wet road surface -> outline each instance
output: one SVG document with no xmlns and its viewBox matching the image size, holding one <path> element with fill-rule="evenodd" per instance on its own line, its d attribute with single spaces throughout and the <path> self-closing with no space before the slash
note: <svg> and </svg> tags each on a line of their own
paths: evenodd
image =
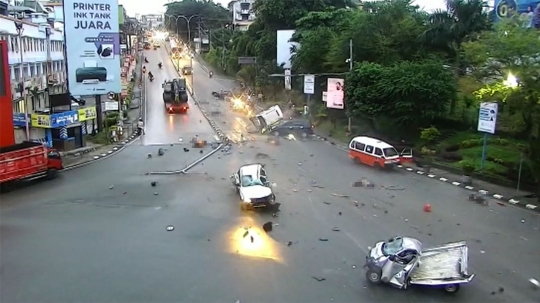
<svg viewBox="0 0 540 303">
<path fill-rule="evenodd" d="M 180 169 L 209 151 L 190 148 L 187 153 L 182 145 L 166 146 L 164 156 L 156 156 L 158 146 L 133 145 L 115 156 L 85 167 L 63 173 L 59 179 L 2 195 L 0 205 L 1 262 L 0 279 L 2 283 L 0 302 L 237 302 L 448 302 L 538 302 L 538 295 L 526 281 L 537 274 L 539 220 L 537 216 L 520 209 L 497 205 L 481 206 L 467 202 L 467 192 L 451 186 L 396 172 L 382 172 L 352 164 L 344 153 L 325 143 L 316 141 L 280 141 L 280 145 L 270 144 L 258 137 L 255 141 L 233 146 L 231 152 L 219 152 L 185 175 L 161 176 L 145 175 L 150 171 Z M 384 286 L 376 287 L 367 285 L 362 268 L 367 248 L 376 241 L 389 238 L 397 233 L 417 237 L 427 245 L 467 239 L 470 247 L 470 270 L 479 276 L 454 296 L 424 289 L 403 291 Z M 242 165 L 254 162 L 265 163 L 282 211 L 276 219 L 266 212 L 241 212 L 238 199 L 228 177 Z M 364 176 L 376 184 L 375 188 L 355 188 L 350 184 Z M 267 236 L 259 228 L 267 221 L 278 223 Z M 216 116 L 228 125 L 238 117 L 226 113 Z M 243 237 L 245 227 L 252 227 L 253 243 Z M 426 202 L 432 204 L 432 213 L 424 213 L 421 209 Z M 201 77 L 201 83 L 207 83 L 209 78 Z M 166 232 L 168 224 L 176 228 Z"/>
<path fill-rule="evenodd" d="M 155 78 L 153 82 L 146 80 L 146 102 L 145 117 L 146 133 L 142 139 L 142 144 L 147 145 L 177 144 L 187 142 L 192 138 L 197 136 L 201 139 L 209 142 L 214 141 L 214 133 L 199 109 L 190 97 L 189 102 L 190 109 L 187 114 L 168 114 L 165 109 L 163 99 L 163 90 L 162 85 L 164 81 L 173 79 L 179 77 L 172 63 L 168 57 L 166 50 L 162 47 L 157 50 L 149 50 L 144 52 L 150 62 L 146 65 L 148 70 L 154 74 Z M 159 70 L 157 63 L 163 62 L 162 70 Z M 188 75 L 188 84 L 191 80 Z"/>
</svg>

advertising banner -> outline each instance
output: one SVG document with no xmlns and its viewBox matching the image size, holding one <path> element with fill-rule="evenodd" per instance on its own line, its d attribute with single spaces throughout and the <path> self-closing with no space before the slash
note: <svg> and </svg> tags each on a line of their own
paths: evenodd
<svg viewBox="0 0 540 303">
<path fill-rule="evenodd" d="M 120 93 L 121 89 L 120 78 L 120 43 L 117 0 L 63 0 L 64 19 L 66 54 L 68 69 L 69 92 L 73 95 L 101 95 L 109 92 Z"/>
<path fill-rule="evenodd" d="M 532 21 L 534 14 L 534 12 L 537 6 L 538 0 L 495 0 L 494 5 L 495 12 L 494 17 L 494 22 L 507 18 L 514 17 L 517 15 L 517 19 L 520 23 L 522 27 L 528 28 L 533 26 Z"/>
<path fill-rule="evenodd" d="M 96 118 L 97 117 L 97 113 L 95 105 L 90 107 L 88 107 L 81 109 L 78 110 L 78 119 L 80 122 L 85 121 L 92 120 Z"/>
<path fill-rule="evenodd" d="M 65 111 L 67 112 L 58 113 L 50 115 L 46 115 L 32 114 L 31 117 L 31 126 L 37 128 L 56 128 L 70 125 L 78 122 L 78 111 Z"/>
<path fill-rule="evenodd" d="M 326 99 L 327 108 L 340 109 L 344 109 L 344 96 L 343 87 L 344 79 L 336 78 L 328 78 L 327 83 L 327 94 Z"/>
<path fill-rule="evenodd" d="M 13 124 L 14 126 L 25 127 L 26 125 L 25 113 L 13 113 Z M 30 122 L 30 114 L 27 114 L 27 116 Z"/>
<path fill-rule="evenodd" d="M 485 132 L 487 133 L 494 134 L 496 129 L 496 124 L 498 109 L 498 104 L 493 102 L 483 102 L 480 104 L 479 115 L 478 126 L 477 130 L 481 132 Z"/>
</svg>

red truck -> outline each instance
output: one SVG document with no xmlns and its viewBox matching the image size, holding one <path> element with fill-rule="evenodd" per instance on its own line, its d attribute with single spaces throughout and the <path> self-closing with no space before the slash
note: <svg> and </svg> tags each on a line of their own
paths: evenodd
<svg viewBox="0 0 540 303">
<path fill-rule="evenodd" d="M 47 148 L 47 146 L 36 142 L 25 142 L 0 148 L 0 184 L 3 187 L 10 183 L 25 180 L 32 180 L 40 178 L 52 179 L 56 177 L 59 170 L 63 169 L 63 165 L 61 156 L 56 150 Z"/>
</svg>

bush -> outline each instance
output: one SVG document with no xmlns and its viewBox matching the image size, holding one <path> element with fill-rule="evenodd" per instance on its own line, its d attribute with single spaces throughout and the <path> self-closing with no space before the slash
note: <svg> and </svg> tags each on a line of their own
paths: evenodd
<svg viewBox="0 0 540 303">
<path fill-rule="evenodd" d="M 450 162 L 457 162 L 463 160 L 463 158 L 459 153 L 455 152 L 446 152 L 442 154 L 441 153 L 441 158 Z"/>
<path fill-rule="evenodd" d="M 124 110 L 122 113 L 124 119 L 127 119 L 128 117 L 128 110 Z"/>
<path fill-rule="evenodd" d="M 474 173 L 475 169 L 475 165 L 473 163 L 463 160 L 459 162 L 461 163 L 460 164 L 464 175 L 469 176 L 470 176 Z"/>
<path fill-rule="evenodd" d="M 460 147 L 463 148 L 468 148 L 475 147 L 483 145 L 483 139 L 469 139 L 461 142 Z"/>
<path fill-rule="evenodd" d="M 460 149 L 460 145 L 456 144 L 452 144 L 454 145 L 450 145 L 445 148 L 446 153 L 447 152 L 451 152 L 450 153 L 458 151 Z"/>
<path fill-rule="evenodd" d="M 441 134 L 439 130 L 433 126 L 430 126 L 432 127 L 422 129 L 420 133 L 420 139 L 429 144 L 431 144 L 435 142 L 440 138 Z"/>
</svg>

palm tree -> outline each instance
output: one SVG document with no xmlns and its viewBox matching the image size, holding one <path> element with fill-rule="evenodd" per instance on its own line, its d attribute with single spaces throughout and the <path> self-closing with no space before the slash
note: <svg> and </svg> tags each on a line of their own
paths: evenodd
<svg viewBox="0 0 540 303">
<path fill-rule="evenodd" d="M 448 59 L 453 63 L 456 74 L 459 75 L 463 69 L 461 62 L 461 48 L 463 44 L 472 38 L 472 34 L 490 29 L 491 24 L 488 16 L 487 7 L 487 3 L 481 0 L 445 0 L 446 4 L 446 10 L 437 10 L 430 14 L 428 20 L 428 28 L 424 34 L 424 38 L 428 45 L 433 48 L 446 54 Z M 451 105 L 451 112 L 455 111 L 455 100 Z"/>
</svg>

